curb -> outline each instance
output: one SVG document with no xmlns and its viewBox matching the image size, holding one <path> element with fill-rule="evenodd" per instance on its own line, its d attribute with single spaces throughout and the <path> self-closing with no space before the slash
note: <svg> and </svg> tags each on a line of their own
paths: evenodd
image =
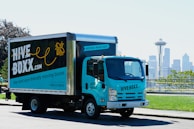
<svg viewBox="0 0 194 129">
<path fill-rule="evenodd" d="M 10 104 L 0 103 L 0 105 L 2 105 L 7 106 L 5 105 L 10 106 L 23 106 L 19 104 Z"/>
<path fill-rule="evenodd" d="M 146 114 L 142 113 L 133 113 L 133 115 L 137 115 L 148 116 L 158 117 L 171 118 L 184 119 L 190 120 L 194 120 L 194 118 L 191 117 L 179 116 L 166 115 L 162 115 L 158 114 L 159 115 L 155 114 L 150 114 L 144 113 Z"/>
<path fill-rule="evenodd" d="M 6 100 L 0 99 L 0 105 L 4 105 L 15 106 L 22 106 L 22 104 L 20 103 L 18 103 L 12 100 Z"/>
</svg>

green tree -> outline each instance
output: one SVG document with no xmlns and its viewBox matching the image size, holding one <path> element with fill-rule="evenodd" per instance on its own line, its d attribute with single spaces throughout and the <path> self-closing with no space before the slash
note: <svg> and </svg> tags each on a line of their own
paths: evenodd
<svg viewBox="0 0 194 129">
<path fill-rule="evenodd" d="M 2 65 L 2 69 L 0 70 L 0 74 L 1 73 L 3 78 L 6 79 L 8 78 L 8 58 L 6 58 L 3 66 Z"/>
<path fill-rule="evenodd" d="M 27 28 L 23 28 L 16 26 L 11 22 L 8 21 L 4 19 L 2 20 L 0 20 L 0 70 L 2 66 L 3 65 L 5 60 L 8 56 L 7 49 L 8 43 L 8 39 L 11 38 L 19 37 L 30 36 L 29 31 Z"/>
<path fill-rule="evenodd" d="M 176 70 L 172 70 L 170 75 L 168 75 L 167 80 L 168 84 L 171 85 L 185 87 L 191 85 L 191 86 L 193 85 L 194 73 L 192 70 L 188 71 L 178 72 Z"/>
</svg>

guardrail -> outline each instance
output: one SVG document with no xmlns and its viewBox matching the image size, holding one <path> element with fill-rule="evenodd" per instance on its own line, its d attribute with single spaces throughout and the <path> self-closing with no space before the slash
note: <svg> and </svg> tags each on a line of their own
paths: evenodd
<svg viewBox="0 0 194 129">
<path fill-rule="evenodd" d="M 169 93 L 186 94 L 194 94 L 194 79 L 173 79 L 169 80 L 165 79 L 147 79 L 147 89 L 146 89 L 148 93 Z"/>
</svg>

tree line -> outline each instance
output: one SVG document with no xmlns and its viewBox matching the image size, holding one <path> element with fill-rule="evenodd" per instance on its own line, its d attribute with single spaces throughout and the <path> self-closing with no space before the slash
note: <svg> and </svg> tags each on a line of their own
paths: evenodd
<svg viewBox="0 0 194 129">
<path fill-rule="evenodd" d="M 165 78 L 163 77 L 157 80 L 157 83 L 162 84 L 167 84 L 169 86 L 177 86 L 183 88 L 194 88 L 194 72 L 192 70 L 188 71 L 178 72 L 175 70 L 171 70 L 171 74 L 170 74 Z"/>
<path fill-rule="evenodd" d="M 2 76 L 2 77 L 7 79 L 8 77 L 7 73 L 8 69 L 8 41 L 10 38 L 23 37 L 27 36 L 31 36 L 30 33 L 29 29 L 27 28 L 20 27 L 13 24 L 13 22 L 9 21 L 8 21 L 5 19 L 0 19 L 0 73 Z"/>
</svg>

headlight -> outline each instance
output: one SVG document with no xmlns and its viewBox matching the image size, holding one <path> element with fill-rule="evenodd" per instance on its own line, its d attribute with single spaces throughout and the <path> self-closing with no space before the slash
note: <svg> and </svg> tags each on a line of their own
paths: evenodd
<svg viewBox="0 0 194 129">
<path fill-rule="evenodd" d="M 111 95 L 116 96 L 117 95 L 117 91 L 111 88 L 109 88 L 109 95 L 110 95 L 113 96 Z"/>
<path fill-rule="evenodd" d="M 144 92 L 143 97 L 143 99 L 146 99 L 146 93 L 147 95 L 146 90 L 144 90 L 143 94 Z"/>
<path fill-rule="evenodd" d="M 111 88 L 109 88 L 109 101 L 117 101 L 117 91 Z"/>
</svg>

